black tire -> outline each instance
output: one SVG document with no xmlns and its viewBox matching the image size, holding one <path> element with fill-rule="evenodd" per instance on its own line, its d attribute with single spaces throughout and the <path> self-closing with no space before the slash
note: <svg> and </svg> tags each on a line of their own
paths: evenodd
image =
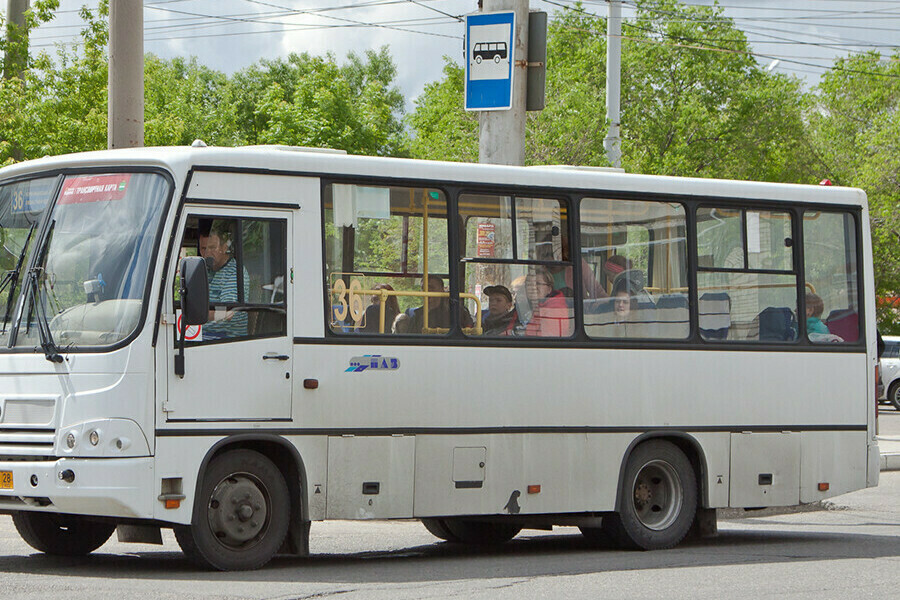
<svg viewBox="0 0 900 600">
<path fill-rule="evenodd" d="M 462 541 L 449 531 L 444 520 L 439 518 L 422 518 L 421 522 L 430 533 L 436 537 L 445 541 L 456 543 L 460 543 Z"/>
<path fill-rule="evenodd" d="M 447 540 L 459 543 L 475 545 L 495 545 L 507 542 L 517 535 L 521 530 L 521 526 L 515 524 L 483 520 L 470 520 L 455 518 L 448 518 L 442 520 L 444 526 L 453 538 Z"/>
<path fill-rule="evenodd" d="M 687 457 L 676 445 L 663 440 L 651 440 L 638 446 L 629 457 L 625 469 L 619 511 L 603 518 L 602 529 L 610 534 L 623 547 L 636 549 L 651 550 L 671 548 L 683 540 L 689 531 L 694 520 L 697 508 L 697 481 L 694 469 Z"/>
<path fill-rule="evenodd" d="M 900 379 L 892 383 L 889 389 L 887 397 L 888 400 L 893 406 L 896 410 L 900 411 Z"/>
<path fill-rule="evenodd" d="M 115 525 L 91 520 L 84 516 L 21 511 L 12 514 L 13 523 L 24 541 L 37 550 L 47 554 L 62 556 L 84 556 L 102 546 L 111 536 L 115 529 Z"/>
<path fill-rule="evenodd" d="M 605 524 L 605 516 L 601 526 L 591 527 L 579 526 L 579 530 L 589 544 L 599 546 L 608 546 L 613 544 L 613 540 L 607 530 L 602 524 Z"/>
<path fill-rule="evenodd" d="M 268 563 L 281 547 L 287 534 L 291 511 L 289 491 L 281 472 L 268 458 L 253 450 L 234 450 L 213 458 L 202 478 L 193 512 L 192 525 L 175 527 L 176 539 L 187 557 L 200 566 L 218 570 L 246 570 L 259 568 Z"/>
</svg>

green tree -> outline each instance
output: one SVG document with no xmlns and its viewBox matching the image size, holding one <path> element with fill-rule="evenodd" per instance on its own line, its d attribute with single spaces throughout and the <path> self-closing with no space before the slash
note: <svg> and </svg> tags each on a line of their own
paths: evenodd
<svg viewBox="0 0 900 600">
<path fill-rule="evenodd" d="M 237 126 L 240 137 L 249 144 L 283 144 L 343 149 L 355 154 L 400 155 L 404 154 L 405 142 L 401 119 L 403 97 L 393 83 L 396 70 L 385 47 L 378 52 L 368 51 L 365 60 L 351 53 L 347 65 L 339 66 L 333 55 L 317 57 L 306 54 L 291 54 L 285 59 L 265 60 L 236 74 L 232 80 Z"/>
<path fill-rule="evenodd" d="M 636 18 L 623 25 L 622 126 L 623 165 L 629 172 L 743 179 L 790 181 L 809 180 L 803 118 L 808 99 L 802 94 L 799 80 L 765 72 L 751 56 L 745 36 L 717 7 L 687 6 L 672 0 L 639 3 Z M 608 128 L 605 107 L 606 22 L 579 6 L 556 13 L 551 20 L 548 37 L 546 109 L 528 116 L 526 164 L 607 165 L 602 142 Z M 463 69 L 448 63 L 442 80 L 427 86 L 408 121 L 416 137 L 411 146 L 414 157 L 471 160 L 477 155 L 477 120 L 462 109 Z"/>
<path fill-rule="evenodd" d="M 874 52 L 838 59 L 817 88 L 815 109 L 809 114 L 811 137 L 820 174 L 836 184 L 860 187 L 867 192 L 871 219 L 876 295 L 883 298 L 900 297 L 900 52 L 895 51 L 893 55 L 884 57 Z M 883 333 L 900 334 L 900 316 L 896 307 L 884 303 L 877 310 L 879 325 Z"/>
</svg>

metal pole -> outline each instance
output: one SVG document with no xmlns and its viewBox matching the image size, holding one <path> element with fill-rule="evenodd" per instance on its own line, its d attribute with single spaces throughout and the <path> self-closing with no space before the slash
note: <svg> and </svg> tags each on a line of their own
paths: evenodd
<svg viewBox="0 0 900 600">
<path fill-rule="evenodd" d="M 143 8 L 141 0 L 110 0 L 109 70 L 108 81 L 108 148 L 141 147 L 144 143 L 144 94 L 143 71 Z"/>
<path fill-rule="evenodd" d="M 482 12 L 515 11 L 516 26 L 512 56 L 515 72 L 513 77 L 512 104 L 511 110 L 486 111 L 479 113 L 480 132 L 479 153 L 479 163 L 511 165 L 523 165 L 525 153 L 525 122 L 526 110 L 528 22 L 529 0 L 482 0 Z"/>
<path fill-rule="evenodd" d="M 621 168 L 620 123 L 620 83 L 621 61 L 621 0 L 609 0 L 609 6 L 607 29 L 607 60 L 606 101 L 607 117 L 609 121 L 609 131 L 604 141 L 604 145 L 609 163 L 614 167 Z"/>
</svg>

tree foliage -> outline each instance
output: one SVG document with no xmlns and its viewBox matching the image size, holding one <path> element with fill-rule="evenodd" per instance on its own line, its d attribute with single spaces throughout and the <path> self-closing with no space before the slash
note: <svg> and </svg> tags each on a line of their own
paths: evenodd
<svg viewBox="0 0 900 600">
<path fill-rule="evenodd" d="M 742 32 L 715 7 L 685 6 L 671 0 L 640 3 L 637 17 L 623 26 L 621 117 L 623 165 L 630 172 L 674 175 L 784 181 L 810 180 L 805 168 L 806 153 L 803 149 L 804 110 L 808 101 L 797 79 L 765 72 L 748 53 L 750 49 Z M 577 5 L 574 9 L 557 12 L 551 20 L 548 35 L 546 109 L 528 116 L 526 162 L 530 164 L 608 165 L 602 143 L 608 128 L 605 107 L 606 22 Z M 442 80 L 427 86 L 408 121 L 416 136 L 411 148 L 415 157 L 473 160 L 477 157 L 477 118 L 462 111 L 463 69 L 447 61 Z M 715 49 L 701 49 L 702 40 L 717 40 Z"/>
<path fill-rule="evenodd" d="M 402 155 L 406 153 L 406 139 L 402 123 L 403 97 L 394 83 L 396 69 L 386 47 L 361 56 L 350 54 L 345 64 L 339 65 L 333 56 L 315 57 L 305 54 L 258 63 L 230 77 L 202 65 L 194 58 L 163 59 L 148 53 L 145 58 L 145 146 L 186 145 L 199 138 L 212 145 L 277 144 L 339 148 L 355 154 Z M 47 155 L 102 149 L 107 146 L 108 3 L 104 0 L 96 11 L 82 9 L 83 28 L 78 48 L 60 47 L 53 58 L 44 52 L 30 59 L 23 79 L 0 80 L 0 164 Z M 37 1 L 35 15 L 26 24 L 33 27 L 53 16 L 46 6 L 55 7 L 56 0 Z"/>
<path fill-rule="evenodd" d="M 837 60 L 833 68 L 823 78 L 817 90 L 817 102 L 810 116 L 810 129 L 813 147 L 822 173 L 836 184 L 860 187 L 867 192 L 871 217 L 876 287 L 876 295 L 886 299 L 900 297 L 900 51 L 884 58 L 875 51 Z M 900 334 L 900 318 L 897 307 L 885 302 L 878 309 L 879 323 L 884 333 Z"/>
</svg>

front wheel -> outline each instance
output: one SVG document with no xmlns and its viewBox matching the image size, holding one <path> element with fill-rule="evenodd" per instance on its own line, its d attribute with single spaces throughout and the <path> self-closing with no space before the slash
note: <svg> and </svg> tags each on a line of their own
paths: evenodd
<svg viewBox="0 0 900 600">
<path fill-rule="evenodd" d="M 37 550 L 51 555 L 68 556 L 83 556 L 92 552 L 104 544 L 111 537 L 116 525 L 93 521 L 84 516 L 22 511 L 14 513 L 12 517 L 14 525 L 24 541 Z"/>
<path fill-rule="evenodd" d="M 631 454 L 626 464 L 621 506 L 618 513 L 603 518 L 603 528 L 625 547 L 648 550 L 671 548 L 679 543 L 687 534 L 693 522 L 697 508 L 697 482 L 693 467 L 683 452 L 672 443 L 662 440 L 651 440 L 640 445 Z"/>
<path fill-rule="evenodd" d="M 889 389 L 887 398 L 896 410 L 900 411 L 900 380 L 899 380 L 892 383 Z"/>
<path fill-rule="evenodd" d="M 280 548 L 287 534 L 290 515 L 290 496 L 284 478 L 276 466 L 262 454 L 251 450 L 233 450 L 214 458 L 204 475 L 198 490 L 198 497 L 191 525 L 175 527 L 176 539 L 187 557 L 201 566 L 219 570 L 243 570 L 259 568 L 268 562 Z"/>
</svg>

